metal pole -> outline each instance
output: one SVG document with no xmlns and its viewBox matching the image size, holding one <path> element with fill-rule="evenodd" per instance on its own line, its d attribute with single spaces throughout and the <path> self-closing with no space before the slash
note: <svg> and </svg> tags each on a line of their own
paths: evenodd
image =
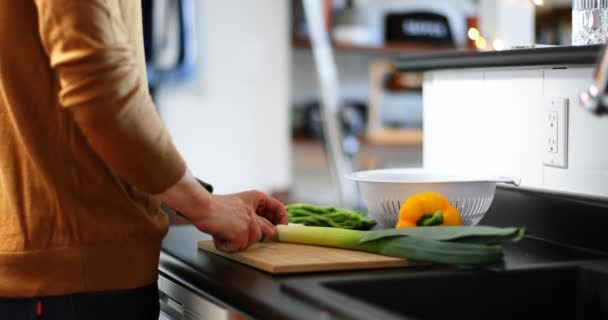
<svg viewBox="0 0 608 320">
<path fill-rule="evenodd" d="M 352 172 L 353 168 L 352 162 L 345 157 L 342 147 L 343 138 L 339 123 L 340 115 L 340 99 L 338 76 L 332 46 L 326 28 L 322 0 L 302 0 L 312 48 L 316 66 L 319 84 L 321 92 L 320 107 L 321 118 L 324 132 L 324 144 L 333 181 L 338 189 L 339 205 L 347 207 L 354 207 L 358 206 L 356 185 L 345 177 Z"/>
</svg>

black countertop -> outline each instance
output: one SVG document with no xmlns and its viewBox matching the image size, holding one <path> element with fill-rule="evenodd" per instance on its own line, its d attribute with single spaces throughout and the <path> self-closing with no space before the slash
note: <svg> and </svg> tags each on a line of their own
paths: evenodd
<svg viewBox="0 0 608 320">
<path fill-rule="evenodd" d="M 287 284 L 300 280 L 304 282 L 313 282 L 318 279 L 341 278 L 348 276 L 360 278 L 368 278 L 403 275 L 413 272 L 442 272 L 429 268 L 410 268 L 382 270 L 331 272 L 291 275 L 272 275 L 208 252 L 197 250 L 197 241 L 210 238 L 190 226 L 173 226 L 164 241 L 160 264 L 160 272 L 165 276 L 210 300 L 252 318 L 261 319 L 328 319 L 346 317 L 326 305 L 312 302 L 289 292 Z M 520 242 L 506 246 L 504 264 L 499 269 L 514 270 L 530 267 L 570 264 L 585 260 L 606 259 L 605 253 L 597 250 L 587 250 L 579 247 L 558 245 L 554 242 L 531 238 L 526 238 Z M 522 196 L 519 192 L 507 190 L 498 190 L 497 202 L 509 201 Z M 491 209 L 487 215 L 502 215 L 501 211 Z M 534 207 L 538 208 L 538 203 L 532 203 Z M 503 224 L 497 219 L 497 225 Z M 538 227 L 532 224 L 533 229 Z M 539 231 L 540 236 L 545 235 Z"/>
<path fill-rule="evenodd" d="M 197 241 L 212 239 L 191 226 L 172 226 L 164 241 L 159 267 L 161 274 L 207 299 L 219 305 L 238 312 L 252 318 L 261 319 L 315 319 L 324 311 L 300 300 L 285 294 L 281 290 L 281 281 L 286 278 L 282 276 L 273 276 L 217 255 L 197 249 Z"/>
<path fill-rule="evenodd" d="M 396 59 L 396 67 L 402 71 L 422 71 L 444 69 L 452 69 L 498 67 L 546 66 L 557 67 L 563 66 L 594 65 L 597 61 L 602 45 L 594 45 L 592 46 L 558 46 L 497 51 L 481 51 L 461 50 L 434 52 L 433 53 L 407 54 L 401 56 Z"/>
</svg>

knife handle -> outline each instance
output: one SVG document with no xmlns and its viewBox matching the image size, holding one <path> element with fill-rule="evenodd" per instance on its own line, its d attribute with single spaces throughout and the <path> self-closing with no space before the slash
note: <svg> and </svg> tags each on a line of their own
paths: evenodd
<svg viewBox="0 0 608 320">
<path fill-rule="evenodd" d="M 196 179 L 202 187 L 203 186 L 209 193 L 213 193 L 213 186 L 197 178 Z"/>
</svg>

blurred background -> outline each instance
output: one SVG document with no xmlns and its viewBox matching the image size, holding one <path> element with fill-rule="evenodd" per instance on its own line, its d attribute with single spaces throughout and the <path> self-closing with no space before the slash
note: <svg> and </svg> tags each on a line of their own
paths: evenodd
<svg viewBox="0 0 608 320">
<path fill-rule="evenodd" d="M 213 184 L 218 193 L 235 192 L 253 188 L 269 192 L 286 202 L 301 201 L 325 204 L 337 204 L 336 187 L 332 181 L 323 142 L 324 133 L 319 108 L 321 91 L 305 13 L 300 0 L 143 0 L 144 26 L 150 90 L 163 120 L 194 173 L 200 178 Z M 357 170 L 397 167 L 422 167 L 422 74 L 396 72 L 392 62 L 397 58 L 450 50 L 503 50 L 513 48 L 552 45 L 571 45 L 572 0 L 319 0 L 334 55 L 332 68 L 337 72 L 340 109 L 336 119 L 344 139 L 342 149 Z"/>
</svg>

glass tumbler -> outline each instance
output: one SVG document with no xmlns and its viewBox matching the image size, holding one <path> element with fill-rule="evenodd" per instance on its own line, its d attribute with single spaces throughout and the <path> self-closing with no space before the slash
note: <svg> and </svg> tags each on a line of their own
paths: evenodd
<svg viewBox="0 0 608 320">
<path fill-rule="evenodd" d="M 605 43 L 608 38 L 608 0 L 573 0 L 572 11 L 572 45 L 584 45 L 601 44 Z"/>
</svg>

